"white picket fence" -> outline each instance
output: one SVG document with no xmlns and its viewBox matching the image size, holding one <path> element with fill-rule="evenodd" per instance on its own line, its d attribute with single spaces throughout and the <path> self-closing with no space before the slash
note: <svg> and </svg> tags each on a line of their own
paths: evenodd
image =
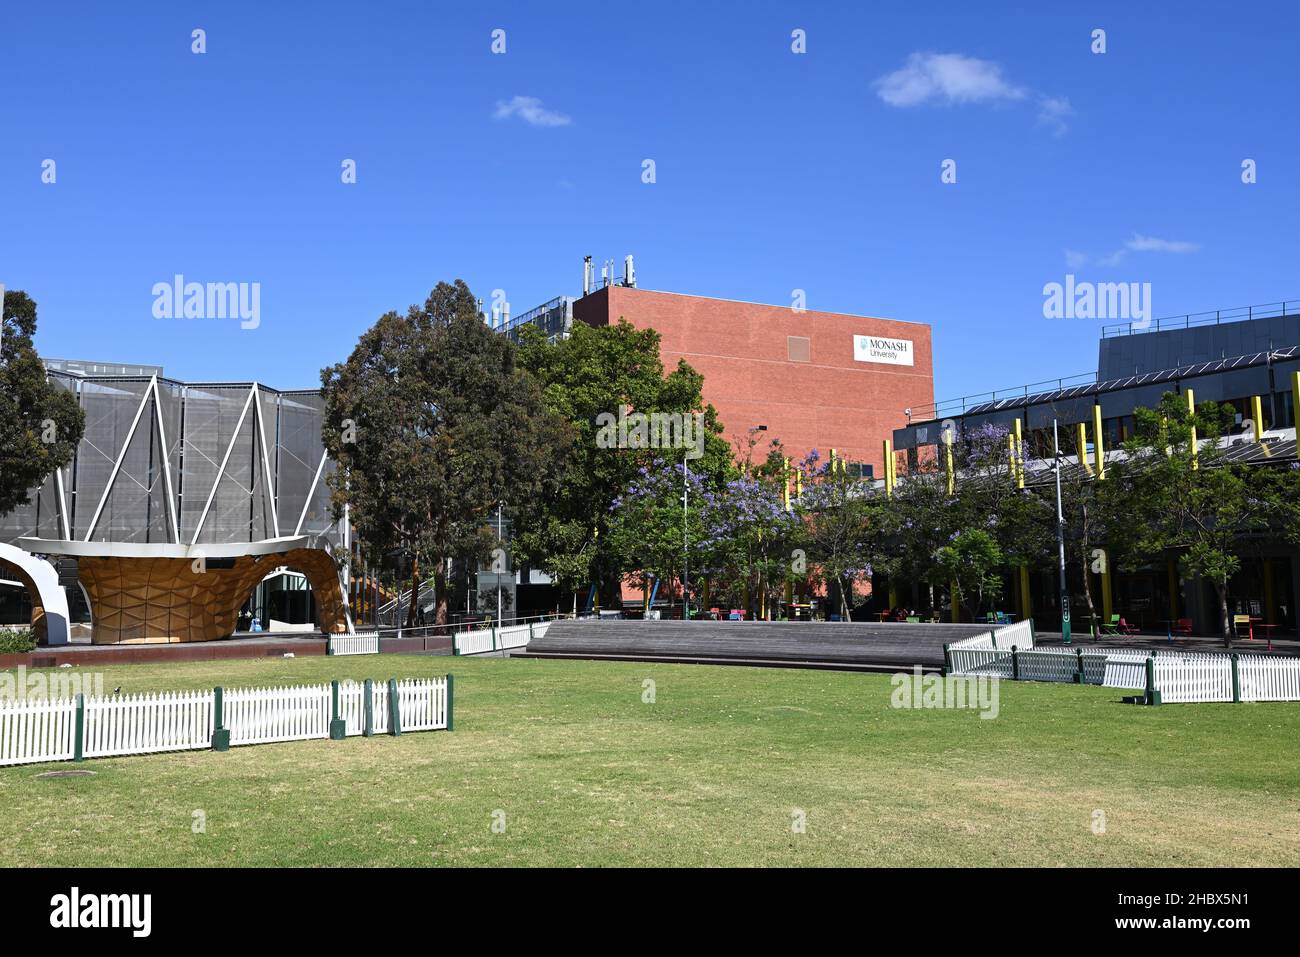
<svg viewBox="0 0 1300 957">
<path fill-rule="evenodd" d="M 481 654 L 526 647 L 532 638 L 544 636 L 549 627 L 549 620 L 531 623 L 501 627 L 487 627 L 456 632 L 453 637 L 454 654 L 459 655 Z"/>
<path fill-rule="evenodd" d="M 1190 702 L 1233 702 L 1232 660 L 1228 654 L 1188 653 L 1184 654 L 1161 654 L 1154 657 L 1155 687 L 1160 691 L 1163 701 L 1171 703 Z"/>
<path fill-rule="evenodd" d="M 77 699 L 0 701 L 0 766 L 77 759 L 79 719 L 81 725 L 81 757 L 89 758 L 212 748 L 216 714 L 216 690 L 83 698 L 79 717 Z M 269 688 L 222 689 L 222 726 L 230 731 L 230 745 L 249 745 L 330 737 L 333 691 L 328 684 Z M 450 676 L 395 681 L 400 731 L 448 729 L 452 726 L 452 689 Z M 350 681 L 339 683 L 339 713 L 348 736 L 365 733 L 364 685 Z M 379 734 L 391 731 L 390 693 L 387 682 L 372 683 L 371 732 Z"/>
<path fill-rule="evenodd" d="M 1010 629 L 1000 629 L 992 635 L 980 635 L 951 644 L 946 650 L 948 674 L 1075 683 L 1082 662 L 1084 683 L 1113 688 L 1158 691 L 1162 702 L 1300 701 L 1300 659 L 1246 654 L 1236 655 L 1237 687 L 1234 699 L 1233 655 L 1226 653 L 1091 649 L 1079 656 L 1077 648 L 1040 648 L 1012 652 L 1010 643 L 1004 646 L 1004 633 Z M 1148 662 L 1152 662 L 1154 689 L 1148 689 Z"/>
<path fill-rule="evenodd" d="M 206 748 L 210 746 L 213 727 L 214 690 L 91 698 L 85 699 L 83 757 L 96 757 Z"/>
<path fill-rule="evenodd" d="M 76 715 L 75 701 L 65 699 L 54 702 L 31 700 L 0 701 L 0 765 L 71 759 L 74 755 L 74 742 Z"/>
<path fill-rule="evenodd" d="M 378 654 L 380 650 L 379 634 L 376 630 L 371 632 L 360 632 L 348 635 L 344 634 L 327 636 L 327 653 L 334 656 Z"/>
<path fill-rule="evenodd" d="M 1250 701 L 1300 701 L 1300 659 L 1244 654 L 1239 656 L 1238 666 L 1242 700 Z"/>
</svg>

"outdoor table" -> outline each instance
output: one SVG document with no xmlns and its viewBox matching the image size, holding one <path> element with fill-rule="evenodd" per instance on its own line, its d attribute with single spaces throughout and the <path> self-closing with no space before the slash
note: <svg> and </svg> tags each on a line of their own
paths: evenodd
<svg viewBox="0 0 1300 957">
<path fill-rule="evenodd" d="M 1271 623 L 1258 622 L 1253 624 L 1253 627 L 1264 631 L 1268 644 L 1267 650 L 1272 651 L 1272 634 L 1275 629 L 1279 627 L 1277 624 Z"/>
</svg>

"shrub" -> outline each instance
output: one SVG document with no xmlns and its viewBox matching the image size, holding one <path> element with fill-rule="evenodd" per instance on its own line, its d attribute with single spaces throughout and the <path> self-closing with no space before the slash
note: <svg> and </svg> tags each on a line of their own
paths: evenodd
<svg viewBox="0 0 1300 957">
<path fill-rule="evenodd" d="M 0 654 L 13 654 L 31 652 L 36 646 L 36 639 L 34 633 L 29 630 L 16 630 L 0 628 Z"/>
</svg>

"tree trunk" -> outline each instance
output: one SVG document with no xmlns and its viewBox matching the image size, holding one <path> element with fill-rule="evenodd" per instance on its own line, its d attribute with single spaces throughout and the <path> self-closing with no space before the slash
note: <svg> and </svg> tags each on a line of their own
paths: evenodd
<svg viewBox="0 0 1300 957">
<path fill-rule="evenodd" d="M 436 605 L 435 616 L 435 624 L 440 627 L 445 627 L 448 620 L 448 595 L 446 565 L 445 560 L 439 560 L 434 573 L 434 581 Z"/>
<path fill-rule="evenodd" d="M 1096 614 L 1094 602 L 1091 590 L 1090 575 L 1090 565 L 1088 559 L 1088 550 L 1086 542 L 1082 547 L 1081 564 L 1082 583 L 1086 604 L 1092 625 L 1096 625 Z"/>
<path fill-rule="evenodd" d="M 417 615 L 419 592 L 419 569 L 418 556 L 413 558 L 412 567 L 412 592 L 409 604 L 406 625 L 407 628 L 414 628 L 417 621 Z"/>
<path fill-rule="evenodd" d="M 846 622 L 850 620 L 850 612 L 847 598 L 848 594 L 848 589 L 846 586 L 847 575 L 846 578 L 841 580 L 840 584 L 842 616 L 842 620 Z"/>
<path fill-rule="evenodd" d="M 1221 583 L 1217 581 L 1214 584 L 1218 599 L 1221 623 L 1221 630 L 1224 646 L 1229 649 L 1232 645 L 1232 632 L 1228 606 L 1226 581 Z"/>
</svg>

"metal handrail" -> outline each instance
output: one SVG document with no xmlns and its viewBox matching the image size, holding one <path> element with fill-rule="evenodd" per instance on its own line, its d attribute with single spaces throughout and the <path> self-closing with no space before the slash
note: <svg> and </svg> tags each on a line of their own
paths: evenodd
<svg viewBox="0 0 1300 957">
<path fill-rule="evenodd" d="M 1300 300 L 1287 300 L 1282 302 L 1231 308 L 1159 319 L 1147 325 L 1137 327 L 1131 322 L 1104 326 L 1102 334 L 1104 338 L 1221 324 L 1225 322 L 1248 321 L 1252 319 L 1295 315 L 1300 308 Z"/>
</svg>

